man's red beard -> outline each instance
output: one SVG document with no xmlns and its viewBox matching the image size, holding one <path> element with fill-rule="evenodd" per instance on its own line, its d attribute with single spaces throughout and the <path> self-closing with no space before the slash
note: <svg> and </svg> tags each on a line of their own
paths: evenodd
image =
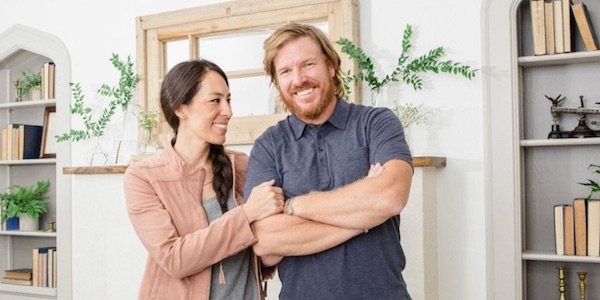
<svg viewBox="0 0 600 300">
<path fill-rule="evenodd" d="M 317 105 L 307 110 L 303 109 L 298 105 L 291 99 L 288 99 L 282 94 L 280 89 L 278 87 L 279 97 L 283 102 L 287 110 L 298 117 L 302 119 L 311 120 L 315 120 L 321 115 L 331 102 L 335 100 L 334 95 L 334 83 L 332 79 L 329 84 L 329 87 L 323 97 Z"/>
</svg>

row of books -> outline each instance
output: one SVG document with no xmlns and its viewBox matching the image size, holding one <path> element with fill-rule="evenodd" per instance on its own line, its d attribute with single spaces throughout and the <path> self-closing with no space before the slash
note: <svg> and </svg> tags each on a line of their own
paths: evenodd
<svg viewBox="0 0 600 300">
<path fill-rule="evenodd" d="M 42 85 L 41 84 L 42 98 L 45 99 L 55 99 L 55 64 L 52 62 L 47 62 L 42 65 L 41 69 L 41 73 Z"/>
<path fill-rule="evenodd" d="M 8 123 L 6 127 L 2 129 L 1 159 L 4 160 L 39 159 L 43 133 L 43 126 L 13 123 Z"/>
<path fill-rule="evenodd" d="M 574 40 L 572 34 L 574 25 L 572 21 L 574 19 L 583 42 L 586 51 L 593 51 L 598 50 L 598 45 L 593 28 L 591 24 L 586 5 L 583 3 L 572 4 L 571 0 L 530 0 L 532 28 L 534 55 L 540 55 L 566 53 L 572 52 L 573 44 Z"/>
<path fill-rule="evenodd" d="M 600 200 L 589 200 L 581 198 L 573 199 L 573 204 L 559 205 L 554 206 L 555 246 L 557 255 L 598 256 L 600 256 Z"/>
<path fill-rule="evenodd" d="M 9 284 L 44 287 L 51 287 L 55 288 L 57 285 L 57 252 L 56 247 L 42 247 L 33 249 L 32 268 L 26 268 L 7 270 L 4 272 L 4 276 L 0 281 L 5 284 Z"/>
</svg>

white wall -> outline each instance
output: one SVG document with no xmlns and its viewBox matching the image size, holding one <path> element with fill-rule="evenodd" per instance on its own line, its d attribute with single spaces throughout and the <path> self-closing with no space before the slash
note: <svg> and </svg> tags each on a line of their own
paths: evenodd
<svg viewBox="0 0 600 300">
<path fill-rule="evenodd" d="M 438 174 L 438 194 L 441 199 L 438 209 L 440 299 L 486 299 L 485 199 L 483 174 L 483 103 L 481 77 L 469 81 L 446 75 L 427 76 L 424 90 L 417 94 L 407 89 L 393 89 L 384 95 L 384 104 L 395 100 L 416 102 L 423 101 L 428 106 L 442 109 L 427 125 L 411 129 L 411 146 L 415 155 L 439 155 L 448 157 L 448 166 Z M 112 51 L 123 56 L 135 54 L 135 17 L 222 1 L 181 0 L 177 1 L 109 0 L 92 2 L 60 0 L 48 1 L 21 0 L 0 2 L 0 32 L 17 23 L 33 27 L 55 35 L 62 40 L 70 51 L 73 81 L 80 82 L 91 99 L 100 83 L 108 82 L 115 76 L 108 60 Z M 403 30 L 406 24 L 413 24 L 415 31 L 413 54 L 419 55 L 434 47 L 445 46 L 449 57 L 480 68 L 482 51 L 481 6 L 484 0 L 453 1 L 431 0 L 416 1 L 364 0 L 360 2 L 361 43 L 366 52 L 375 56 L 379 67 L 392 69 L 399 53 Z M 85 165 L 89 144 L 73 143 L 73 164 Z M 134 129 L 128 130 L 129 150 L 134 147 Z M 79 120 L 72 120 L 75 127 Z"/>
</svg>

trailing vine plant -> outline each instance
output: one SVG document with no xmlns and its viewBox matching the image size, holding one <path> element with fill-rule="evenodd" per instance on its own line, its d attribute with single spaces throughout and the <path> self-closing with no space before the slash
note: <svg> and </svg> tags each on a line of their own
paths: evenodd
<svg viewBox="0 0 600 300">
<path fill-rule="evenodd" d="M 410 50 L 412 46 L 411 42 L 413 34 L 413 30 L 411 25 L 407 25 L 403 33 L 402 46 L 402 50 L 395 67 L 393 71 L 382 77 L 377 76 L 373 60 L 359 47 L 346 38 L 340 38 L 336 43 L 342 46 L 342 52 L 346 54 L 358 64 L 358 72 L 352 75 L 349 70 L 343 77 L 343 82 L 346 95 L 350 95 L 350 87 L 353 82 L 357 85 L 364 80 L 371 91 L 371 105 L 377 105 L 377 97 L 383 90 L 387 86 L 392 83 L 398 83 L 403 82 L 409 85 L 416 91 L 423 89 L 423 75 L 427 73 L 444 73 L 461 76 L 468 79 L 474 78 L 476 74 L 476 70 L 467 65 L 456 62 L 453 60 L 441 60 L 445 54 L 445 50 L 442 46 L 431 50 L 426 54 L 416 58 L 410 58 Z M 421 106 L 414 106 L 398 105 L 394 110 L 397 116 L 402 120 L 414 119 L 415 121 L 424 122 L 432 111 L 428 111 Z M 403 112 L 409 113 L 413 116 L 401 116 Z M 403 124 L 406 128 L 411 124 Z"/>
<path fill-rule="evenodd" d="M 126 61 L 122 61 L 117 54 L 113 53 L 110 61 L 114 68 L 118 70 L 120 75 L 118 84 L 115 87 L 107 84 L 102 84 L 97 92 L 98 95 L 109 98 L 108 106 L 104 108 L 102 112 L 97 119 L 93 119 L 94 115 L 91 107 L 85 105 L 84 100 L 85 96 L 79 83 L 70 83 L 74 101 L 70 108 L 70 112 L 75 115 L 79 115 L 83 119 L 84 128 L 80 129 L 72 129 L 67 133 L 55 136 L 58 142 L 66 141 L 70 140 L 75 141 L 81 141 L 96 137 L 96 146 L 100 149 L 99 138 L 102 137 L 117 108 L 120 107 L 123 112 L 123 124 L 122 128 L 124 129 L 129 105 L 132 101 L 137 84 L 139 80 L 139 76 L 134 72 L 133 63 L 129 55 Z M 117 147 L 115 159 L 116 164 L 118 161 L 121 144 L 121 140 L 119 140 Z M 104 154 L 105 161 L 109 158 Z"/>
</svg>

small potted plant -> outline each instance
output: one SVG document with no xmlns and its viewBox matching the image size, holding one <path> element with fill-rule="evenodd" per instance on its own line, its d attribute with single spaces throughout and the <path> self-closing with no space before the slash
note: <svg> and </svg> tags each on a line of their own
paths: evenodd
<svg viewBox="0 0 600 300">
<path fill-rule="evenodd" d="M 138 112 L 136 116 L 138 119 L 138 124 L 143 131 L 143 144 L 142 153 L 151 153 L 156 152 L 157 148 L 154 138 L 153 131 L 159 121 L 158 111 L 153 110 L 148 111 L 144 111 Z"/>
<path fill-rule="evenodd" d="M 19 79 L 18 92 L 20 96 L 25 96 L 30 95 L 30 100 L 36 100 L 41 99 L 41 88 L 42 80 L 40 72 L 34 73 L 30 70 L 22 72 L 21 78 Z"/>
<path fill-rule="evenodd" d="M 588 200 L 592 200 L 593 193 L 600 192 L 600 185 L 598 182 L 591 179 L 587 179 L 589 180 L 587 182 L 579 183 L 579 184 L 590 188 L 590 192 L 587 198 Z M 590 169 L 594 169 L 593 173 L 600 174 L 600 165 L 592 164 L 590 164 L 588 168 Z"/>
<path fill-rule="evenodd" d="M 39 219 L 43 213 L 47 212 L 47 205 L 44 201 L 44 196 L 48 190 L 50 183 L 48 180 L 37 181 L 35 186 L 26 187 L 15 185 L 8 187 L 8 192 L 0 195 L 0 204 L 2 208 L 2 212 L 0 218 L 2 223 L 7 222 L 7 230 L 18 229 L 13 226 L 9 226 L 9 224 L 15 224 L 15 218 L 18 218 L 18 228 L 21 231 L 35 231 L 39 230 Z"/>
</svg>

